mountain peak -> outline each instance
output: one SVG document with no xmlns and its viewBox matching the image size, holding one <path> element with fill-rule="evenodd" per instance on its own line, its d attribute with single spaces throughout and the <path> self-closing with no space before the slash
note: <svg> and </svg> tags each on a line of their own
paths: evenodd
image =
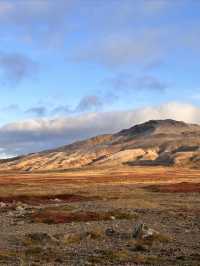
<svg viewBox="0 0 200 266">
<path fill-rule="evenodd" d="M 150 120 L 146 122 L 139 124 L 136 125 L 128 129 L 123 130 L 118 133 L 118 134 L 123 135 L 127 135 L 132 134 L 130 135 L 139 134 L 143 134 L 150 133 L 154 131 L 159 128 L 187 128 L 188 126 L 189 125 L 182 121 L 178 121 L 171 119 L 166 119 L 162 120 Z"/>
<path fill-rule="evenodd" d="M 157 120 L 150 120 L 145 123 L 149 123 L 151 122 L 160 123 L 165 123 L 178 124 L 182 124 L 186 125 L 186 123 L 185 122 L 172 119 L 159 119 Z"/>
<path fill-rule="evenodd" d="M 179 121 L 171 119 L 164 119 L 162 120 L 150 120 L 144 123 L 140 124 L 141 125 L 147 125 L 151 126 L 150 125 L 158 127 L 156 126 L 173 126 L 182 127 L 186 127 L 189 125 L 182 121 Z"/>
</svg>

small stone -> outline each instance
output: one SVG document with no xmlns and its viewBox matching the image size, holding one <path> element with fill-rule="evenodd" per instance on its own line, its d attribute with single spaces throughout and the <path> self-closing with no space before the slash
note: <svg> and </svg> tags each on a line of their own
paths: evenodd
<svg viewBox="0 0 200 266">
<path fill-rule="evenodd" d="M 12 211 L 10 211 L 6 214 L 11 217 L 15 215 L 14 214 Z"/>
<path fill-rule="evenodd" d="M 62 200 L 57 198 L 53 199 L 54 202 L 62 202 Z"/>
<path fill-rule="evenodd" d="M 25 211 L 24 207 L 19 205 L 16 207 L 16 211 L 23 212 Z"/>
<path fill-rule="evenodd" d="M 107 228 L 105 232 L 106 235 L 109 236 L 113 236 L 115 234 L 115 230 L 112 228 Z"/>
<path fill-rule="evenodd" d="M 6 203 L 2 202 L 0 202 L 0 208 L 4 208 L 8 205 Z"/>
</svg>

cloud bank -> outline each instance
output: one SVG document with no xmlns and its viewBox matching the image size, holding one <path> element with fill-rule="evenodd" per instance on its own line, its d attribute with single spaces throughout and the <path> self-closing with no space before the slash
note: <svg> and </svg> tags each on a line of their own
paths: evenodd
<svg viewBox="0 0 200 266">
<path fill-rule="evenodd" d="M 128 128 L 138 123 L 141 123 L 151 119 L 165 119 L 172 118 L 170 119 L 180 120 L 191 123 L 200 123 L 200 108 L 189 104 L 174 102 L 170 102 L 157 107 L 153 106 L 127 111 L 99 112 L 95 112 L 77 116 L 71 116 L 52 119 L 34 119 L 8 124 L 0 128 L 0 145 L 1 157 L 6 157 L 21 154 L 39 151 L 40 150 L 47 149 L 70 143 L 74 141 L 94 136 L 99 134 L 112 133 L 119 131 L 124 128 Z"/>
</svg>

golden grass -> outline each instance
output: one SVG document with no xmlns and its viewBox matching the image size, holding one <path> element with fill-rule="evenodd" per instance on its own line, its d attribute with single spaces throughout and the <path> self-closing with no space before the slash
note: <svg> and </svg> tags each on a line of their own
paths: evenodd
<svg viewBox="0 0 200 266">
<path fill-rule="evenodd" d="M 77 193 L 77 189 L 81 189 L 83 191 L 94 188 L 94 190 L 97 184 L 99 187 L 108 184 L 118 186 L 125 185 L 154 184 L 186 182 L 200 182 L 200 173 L 198 170 L 170 168 L 164 167 L 122 167 L 118 168 L 96 169 L 68 170 L 70 171 L 54 172 L 28 173 L 12 172 L 4 173 L 0 172 L 0 193 L 1 197 L 4 197 L 20 195 L 52 195 L 70 193 Z"/>
<path fill-rule="evenodd" d="M 62 242 L 66 245 L 77 244 L 84 240 L 98 240 L 104 237 L 104 236 L 103 232 L 99 229 L 92 229 L 94 230 L 84 232 L 82 233 L 69 233 L 64 235 L 63 238 Z"/>
</svg>

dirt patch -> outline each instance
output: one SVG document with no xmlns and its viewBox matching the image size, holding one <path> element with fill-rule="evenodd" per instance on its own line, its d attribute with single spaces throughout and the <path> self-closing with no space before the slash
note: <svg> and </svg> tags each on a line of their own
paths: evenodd
<svg viewBox="0 0 200 266">
<path fill-rule="evenodd" d="M 155 185 L 147 186 L 144 188 L 153 192 L 165 192 L 172 193 L 185 193 L 200 192 L 200 183 L 195 183 L 184 182 L 180 183 L 176 183 L 165 185 Z"/>
</svg>

